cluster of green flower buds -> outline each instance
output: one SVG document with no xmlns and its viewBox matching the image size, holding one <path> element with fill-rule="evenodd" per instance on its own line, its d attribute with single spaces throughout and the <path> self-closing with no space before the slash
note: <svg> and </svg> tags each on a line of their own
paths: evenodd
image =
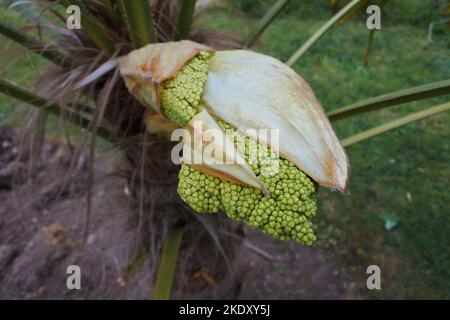
<svg viewBox="0 0 450 320">
<path fill-rule="evenodd" d="M 179 176 L 178 192 L 182 200 L 192 207 L 196 211 L 202 213 L 216 213 L 223 210 L 231 219 L 244 222 L 250 226 L 282 240 L 295 240 L 301 244 L 310 245 L 316 240 L 311 219 L 315 216 L 317 208 L 314 184 L 305 174 L 285 159 L 279 159 L 279 167 L 276 174 L 258 175 L 267 187 L 269 194 L 265 195 L 262 191 L 251 186 L 242 185 L 201 172 L 185 164 L 181 165 Z M 254 164 L 253 168 L 255 173 L 261 172 L 261 167 Z"/>
<path fill-rule="evenodd" d="M 183 127 L 199 112 L 197 107 L 200 101 L 204 85 L 207 79 L 208 69 L 207 58 L 212 54 L 207 52 L 201 52 L 200 54 L 194 57 L 186 64 L 185 64 L 177 74 L 177 76 L 168 80 L 163 83 L 163 90 L 161 94 L 162 104 L 162 109 L 166 117 L 167 117 L 177 124 Z"/>
<path fill-rule="evenodd" d="M 131 52 L 120 61 L 120 72 L 129 91 L 147 108 L 145 119 L 149 132 L 167 131 L 175 133 L 173 123 L 181 128 L 184 143 L 179 176 L 178 192 L 182 200 L 199 213 L 215 213 L 223 211 L 233 220 L 242 221 L 250 226 L 282 240 L 294 240 L 301 244 L 310 245 L 316 240 L 311 219 L 317 214 L 316 186 L 326 186 L 342 191 L 346 190 L 348 175 L 348 160 L 324 112 L 310 87 L 300 75 L 277 59 L 251 51 L 241 50 L 216 51 L 199 43 L 184 41 L 151 44 Z M 273 130 L 279 133 L 279 144 L 251 132 L 253 130 Z M 209 141 L 210 128 L 221 138 Z M 194 159 L 200 155 L 202 160 L 198 162 Z M 217 142 L 222 140 L 226 141 L 225 146 Z"/>
<path fill-rule="evenodd" d="M 272 173 L 269 167 L 273 163 L 266 164 L 258 157 L 251 157 L 252 152 L 259 155 L 271 152 L 270 148 L 256 142 L 221 120 L 217 120 L 223 129 L 232 136 L 237 148 L 241 151 L 254 172 L 259 177 L 269 192 L 266 196 L 262 191 L 256 188 L 236 183 L 201 172 L 185 164 L 181 165 L 179 176 L 178 192 L 182 200 L 199 213 L 215 213 L 223 211 L 233 220 L 243 221 L 250 226 L 282 240 L 294 240 L 302 244 L 311 245 L 316 238 L 313 232 L 313 226 L 310 220 L 316 213 L 316 204 L 314 184 L 306 175 L 286 159 L 277 159 L 278 165 L 276 172 Z M 207 60 L 211 53 L 200 53 L 183 66 L 175 77 L 163 82 L 162 101 L 162 110 L 167 117 L 179 125 L 184 127 L 199 111 L 198 106 L 203 90 L 204 84 L 207 78 L 208 68 Z"/>
</svg>

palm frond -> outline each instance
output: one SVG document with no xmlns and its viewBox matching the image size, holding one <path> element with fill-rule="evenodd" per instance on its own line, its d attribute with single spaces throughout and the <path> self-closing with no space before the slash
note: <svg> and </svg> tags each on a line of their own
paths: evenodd
<svg viewBox="0 0 450 320">
<path fill-rule="evenodd" d="M 377 30 L 378 29 L 371 29 L 370 31 L 369 29 L 369 34 L 368 41 L 364 55 L 363 62 L 364 65 L 368 67 L 370 54 L 371 53 L 373 44 L 374 37 Z M 380 8 L 383 8 L 386 4 L 389 1 L 387 0 L 383 0 L 379 5 Z M 366 2 L 368 1 L 363 1 Z"/>
<path fill-rule="evenodd" d="M 372 50 L 373 40 L 375 35 L 376 29 L 371 29 L 373 30 L 369 30 L 369 34 L 367 46 L 364 55 L 363 59 L 363 63 L 366 67 L 369 63 L 369 60 L 370 54 Z"/>
<path fill-rule="evenodd" d="M 59 117 L 64 110 L 70 113 L 70 117 L 67 117 L 67 120 L 82 128 L 87 129 L 91 128 L 91 119 L 73 110 L 66 110 L 61 106 L 56 103 L 52 102 L 45 98 L 36 95 L 19 86 L 13 82 L 5 79 L 0 79 L 0 93 L 3 93 L 8 96 L 38 108 L 40 108 Z M 112 141 L 112 136 L 110 131 L 103 127 L 99 127 L 97 130 L 97 134 L 106 140 Z"/>
<path fill-rule="evenodd" d="M 330 19 L 311 36 L 294 54 L 290 57 L 286 63 L 287 65 L 291 66 L 297 62 L 324 34 L 353 8 L 359 4 L 360 4 L 361 0 L 353 0 L 343 8 L 335 15 Z"/>
<path fill-rule="evenodd" d="M 440 105 L 434 106 L 418 112 L 413 113 L 395 120 L 362 132 L 341 140 L 341 144 L 345 147 L 347 147 L 357 143 L 377 136 L 392 130 L 400 127 L 414 122 L 419 121 L 432 116 L 450 110 L 450 103 L 446 103 Z"/>
<path fill-rule="evenodd" d="M 186 39 L 189 34 L 192 22 L 192 18 L 195 8 L 196 0 L 184 0 L 180 9 L 174 37 L 175 41 Z"/>
<path fill-rule="evenodd" d="M 83 30 L 87 33 L 90 39 L 96 44 L 98 48 L 105 51 L 110 54 L 113 54 L 115 45 L 113 39 L 108 35 L 110 34 L 105 27 L 103 21 L 97 19 L 95 14 L 92 14 L 88 7 L 80 0 L 62 0 L 62 3 L 67 6 L 74 5 L 78 5 L 81 9 L 83 13 L 83 17 L 81 21 Z"/>
<path fill-rule="evenodd" d="M 394 106 L 413 101 L 423 100 L 428 98 L 450 94 L 450 79 L 446 80 L 393 92 L 352 104 L 348 106 L 331 111 L 326 114 L 332 122 L 363 113 L 381 109 L 392 106 Z"/>
<path fill-rule="evenodd" d="M 127 25 L 133 47 L 138 48 L 145 46 L 147 44 L 154 42 L 155 38 L 153 21 L 150 10 L 149 1 L 147 0 L 135 0 L 131 1 L 119 0 L 119 6 L 123 21 Z"/>
<path fill-rule="evenodd" d="M 43 16 L 39 10 L 37 10 L 35 3 L 28 1 L 17 0 L 13 0 L 7 10 L 12 9 L 18 12 L 22 16 L 28 20 L 28 22 L 33 23 L 37 25 L 37 27 L 46 27 L 46 31 L 50 34 L 55 35 L 59 35 L 60 31 L 55 28 L 52 22 Z"/>
<path fill-rule="evenodd" d="M 178 227 L 170 230 L 169 231 L 164 242 L 161 256 L 161 260 L 157 277 L 156 283 L 154 289 L 153 295 L 153 299 L 158 300 L 166 300 L 170 299 L 171 292 L 174 274 L 179 249 L 184 229 L 182 227 Z"/>
<path fill-rule="evenodd" d="M 54 63 L 63 67 L 68 68 L 73 65 L 73 63 L 70 58 L 66 56 L 62 53 L 54 48 L 43 43 L 20 30 L 3 22 L 0 22 L 0 34 L 8 38 L 40 55 L 46 59 Z"/>
<path fill-rule="evenodd" d="M 361 8 L 368 5 L 369 1 L 370 0 L 362 0 L 360 3 L 353 7 L 344 15 L 338 20 L 337 25 L 340 25 L 344 24 L 348 22 L 355 16 L 359 13 Z"/>
<path fill-rule="evenodd" d="M 246 47 L 252 47 L 257 41 L 262 34 L 270 25 L 286 6 L 291 0 L 278 0 L 264 16 L 258 23 L 254 31 L 250 35 L 246 43 Z"/>
</svg>

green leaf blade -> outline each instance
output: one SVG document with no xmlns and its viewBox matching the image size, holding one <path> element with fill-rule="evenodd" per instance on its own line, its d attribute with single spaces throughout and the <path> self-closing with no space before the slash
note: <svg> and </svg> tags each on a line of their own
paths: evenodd
<svg viewBox="0 0 450 320">
<path fill-rule="evenodd" d="M 158 300 L 169 300 L 171 295 L 172 286 L 176 264 L 177 259 L 180 245 L 184 229 L 180 227 L 169 230 L 165 240 L 163 248 L 161 257 L 161 261 L 153 294 L 153 299 Z"/>
<path fill-rule="evenodd" d="M 341 140 L 342 147 L 348 147 L 352 145 L 371 138 L 382 134 L 408 124 L 418 121 L 422 120 L 440 113 L 445 112 L 450 110 L 450 103 L 446 103 L 444 104 L 438 105 L 406 116 L 365 131 L 362 132 Z"/>
<path fill-rule="evenodd" d="M 55 49 L 50 48 L 36 39 L 30 36 L 24 32 L 14 27 L 4 23 L 0 21 L 0 34 L 4 36 L 34 52 L 40 55 L 51 62 L 62 67 L 66 68 L 71 67 L 73 63 L 71 59 Z"/>
<path fill-rule="evenodd" d="M 189 34 L 192 22 L 192 17 L 194 13 L 195 9 L 196 0 L 184 0 L 180 9 L 180 11 L 174 37 L 175 41 L 178 41 L 187 38 Z"/>
<path fill-rule="evenodd" d="M 100 49 L 110 54 L 110 55 L 114 53 L 115 48 L 115 44 L 112 38 L 110 38 L 103 22 L 97 19 L 94 14 L 90 11 L 88 7 L 83 4 L 81 0 L 63 0 L 60 2 L 67 7 L 71 5 L 77 5 L 81 8 L 82 16 L 81 21 L 82 29 L 86 32 L 89 37 L 96 45 Z"/>
<path fill-rule="evenodd" d="M 341 108 L 332 111 L 327 113 L 328 118 L 332 122 L 340 120 L 363 113 L 378 110 L 392 106 L 403 104 L 408 102 L 417 101 L 429 98 L 450 94 L 450 79 L 397 91 L 372 98 Z"/>
<path fill-rule="evenodd" d="M 286 64 L 290 66 L 294 65 L 322 36 L 329 30 L 343 17 L 348 13 L 356 6 L 360 4 L 361 0 L 354 0 L 349 3 L 330 19 L 309 38 L 287 61 Z"/>
<path fill-rule="evenodd" d="M 48 112 L 56 116 L 60 116 L 63 108 L 57 104 L 50 101 L 42 97 L 36 95 L 19 86 L 13 82 L 5 79 L 0 79 L 0 92 L 8 96 L 33 106 L 43 109 Z M 74 115 L 67 120 L 82 128 L 86 129 L 90 129 L 91 124 L 91 120 L 83 116 L 75 111 L 69 110 Z M 113 142 L 111 132 L 105 128 L 99 127 L 97 130 L 97 134 L 106 140 Z"/>
<path fill-rule="evenodd" d="M 248 38 L 246 45 L 248 47 L 252 47 L 263 33 L 287 5 L 291 0 L 278 0 L 271 8 L 263 17 L 258 23 L 255 29 Z"/>
<path fill-rule="evenodd" d="M 145 0 L 135 0 L 131 1 L 119 0 L 119 6 L 122 18 L 128 27 L 130 33 L 130 37 L 134 48 L 140 48 L 146 45 L 155 41 L 154 27 L 149 4 L 149 1 Z"/>
</svg>

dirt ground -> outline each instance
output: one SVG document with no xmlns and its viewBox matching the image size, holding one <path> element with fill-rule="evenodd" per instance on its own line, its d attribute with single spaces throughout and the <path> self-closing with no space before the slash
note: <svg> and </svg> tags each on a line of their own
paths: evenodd
<svg viewBox="0 0 450 320">
<path fill-rule="evenodd" d="M 42 163 L 35 168 L 29 168 L 25 165 L 13 165 L 19 154 L 17 130 L 0 126 L 0 299 L 150 299 L 150 284 L 153 276 L 146 268 L 146 262 L 133 277 L 125 278 L 122 272 L 130 256 L 129 244 L 135 237 L 134 231 L 127 224 L 127 212 L 131 209 L 123 179 L 115 175 L 110 175 L 111 168 L 106 162 L 96 161 L 90 232 L 83 250 L 76 249 L 85 229 L 86 223 L 85 211 L 86 206 L 85 183 L 86 160 L 83 155 L 76 168 L 77 178 L 65 183 L 64 178 L 70 163 L 70 157 L 67 146 L 45 142 Z M 319 244 L 308 248 L 275 240 L 249 228 L 240 259 L 245 275 L 239 295 L 240 299 L 345 299 L 358 297 L 357 287 L 345 273 L 336 250 L 323 247 Z M 67 276 L 66 267 L 74 262 L 81 267 L 81 290 L 69 290 L 66 285 Z M 32 172 L 33 183 L 23 178 L 27 172 Z"/>
</svg>

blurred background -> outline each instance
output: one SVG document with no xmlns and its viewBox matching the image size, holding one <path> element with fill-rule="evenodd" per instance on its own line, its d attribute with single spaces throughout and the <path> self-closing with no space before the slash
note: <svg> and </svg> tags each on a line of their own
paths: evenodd
<svg viewBox="0 0 450 320">
<path fill-rule="evenodd" d="M 450 227 L 449 196 L 450 158 L 449 146 L 450 113 L 446 112 L 348 147 L 347 151 L 351 166 L 351 172 L 348 197 L 322 188 L 319 193 L 319 209 L 315 221 L 319 240 L 311 249 L 281 242 L 250 230 L 248 243 L 241 258 L 247 272 L 238 298 L 275 299 L 331 298 L 346 299 L 450 299 Z M 56 196 L 52 184 L 63 179 L 64 168 L 45 172 L 40 181 L 38 193 L 5 171 L 19 149 L 17 135 L 24 122 L 26 105 L 18 108 L 19 102 L 0 94 L 0 298 L 147 298 L 146 279 L 142 270 L 127 278 L 120 273 L 124 266 L 116 251 L 122 241 L 109 232 L 116 225 L 123 223 L 127 191 L 120 182 L 107 175 L 115 150 L 106 142 L 100 140 L 95 170 L 101 176 L 94 190 L 93 217 L 91 224 L 96 231 L 89 240 L 84 262 L 91 272 L 82 293 L 66 292 L 62 259 L 64 250 L 72 245 L 73 239 L 83 228 L 84 220 L 75 218 L 85 213 L 82 182 L 72 184 L 69 194 Z M 381 29 L 374 36 L 370 54 L 366 54 L 370 32 L 365 26 L 367 15 L 363 9 L 347 21 L 342 21 L 314 45 L 293 67 L 301 75 L 308 81 L 325 110 L 329 111 L 368 98 L 394 91 L 450 78 L 449 2 L 440 0 L 390 0 L 382 8 Z M 280 15 L 262 35 L 254 49 L 284 61 L 347 1 L 295 0 L 290 2 Z M 255 25 L 273 4 L 271 0 L 230 0 L 220 2 L 217 6 L 195 20 L 195 24 L 215 27 L 243 40 L 252 31 Z M 332 123 L 339 138 L 344 138 L 414 111 L 449 101 L 448 95 L 381 110 Z M 18 46 L 0 35 L 2 76 L 29 88 L 48 63 L 36 54 L 10 55 Z M 76 145 L 78 136 L 76 128 L 63 129 L 55 116 L 46 123 L 44 162 L 62 161 L 69 167 L 71 158 L 59 147 L 67 134 Z M 368 265 L 380 265 L 382 279 L 381 290 L 368 290 L 366 286 Z M 7 9 L 8 1 L 2 1 L 0 16 L 2 21 L 26 26 L 26 19 L 15 10 Z M 214 279 L 198 274 L 199 281 L 210 281 L 214 286 Z M 435 24 L 430 38 L 429 25 L 447 19 L 444 23 Z"/>
</svg>

